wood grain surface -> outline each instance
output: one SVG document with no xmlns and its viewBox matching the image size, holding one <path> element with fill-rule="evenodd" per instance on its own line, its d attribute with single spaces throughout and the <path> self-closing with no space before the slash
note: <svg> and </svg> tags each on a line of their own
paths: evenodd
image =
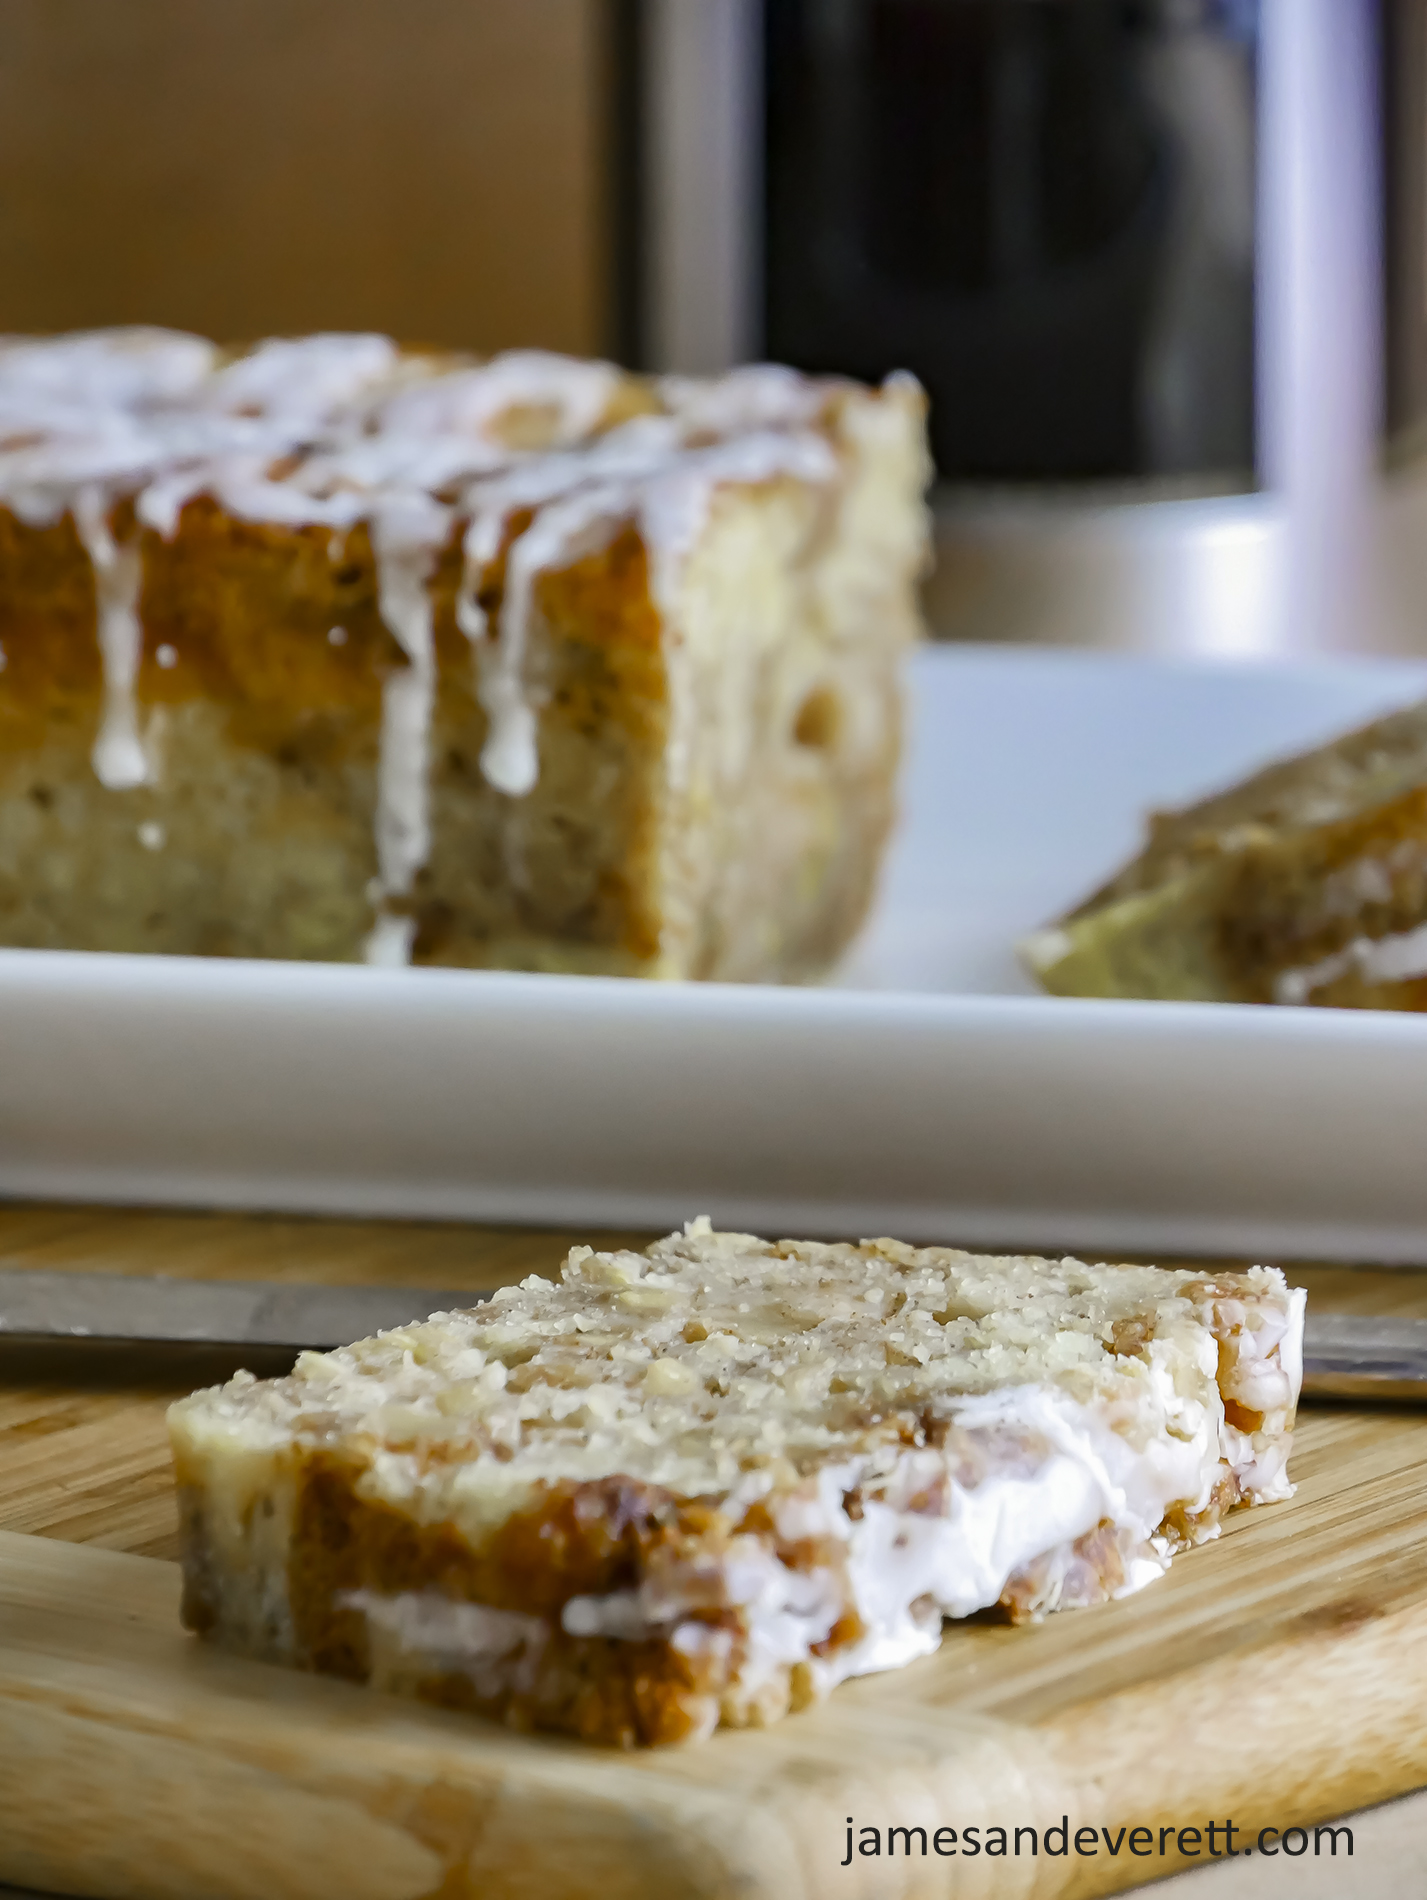
<svg viewBox="0 0 1427 1900">
<path fill-rule="evenodd" d="M 161 1419 L 167 1399 L 213 1369 L 186 1361 L 64 1351 L 0 1363 L 0 1879 L 80 1894 L 281 1900 L 501 1896 L 820 1900 L 823 1895 L 1087 1895 L 1118 1890 L 1192 1863 L 1176 1856 L 1128 1857 L 867 1858 L 842 1868 L 847 1826 L 966 1826 L 1185 1827 L 1311 1824 L 1427 1784 L 1427 1419 L 1405 1411 L 1317 1411 L 1303 1416 L 1292 1503 L 1238 1516 L 1220 1542 L 1178 1560 L 1167 1578 L 1131 1600 L 1022 1631 L 982 1624 L 949 1630 L 939 1654 L 910 1669 L 845 1685 L 828 1703 L 763 1733 L 721 1734 L 702 1747 L 634 1758 L 606 1755 L 224 1657 L 182 1636 L 176 1617 L 176 1534 Z M 0 1208 L 0 1265 L 224 1276 L 486 1287 L 556 1267 L 572 1236 L 516 1230 L 37 1208 Z M 1427 1314 L 1427 1274 L 1292 1268 L 1320 1308 Z"/>
</svg>

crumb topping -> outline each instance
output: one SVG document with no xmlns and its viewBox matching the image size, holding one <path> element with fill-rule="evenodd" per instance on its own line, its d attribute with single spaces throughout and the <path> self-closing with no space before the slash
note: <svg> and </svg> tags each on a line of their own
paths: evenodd
<svg viewBox="0 0 1427 1900">
<path fill-rule="evenodd" d="M 830 1245 L 715 1232 L 702 1220 L 641 1254 L 573 1249 L 556 1284 L 534 1276 L 473 1310 L 439 1315 L 333 1352 L 303 1354 L 291 1377 L 261 1384 L 246 1376 L 188 1402 L 199 1424 L 258 1443 L 347 1448 L 368 1460 L 377 1492 L 442 1509 L 485 1492 L 508 1508 L 517 1493 L 543 1477 L 590 1479 L 620 1473 L 693 1497 L 727 1493 L 756 1473 L 768 1484 L 794 1486 L 825 1464 L 855 1458 L 864 1470 L 887 1468 L 905 1448 L 942 1444 L 968 1399 L 1011 1388 L 1050 1385 L 1078 1404 L 1094 1404 L 1131 1443 L 1158 1428 L 1164 1412 L 1216 1404 L 1220 1356 L 1242 1361 L 1256 1419 L 1290 1411 L 1296 1393 L 1275 1352 L 1291 1325 L 1282 1277 L 1264 1268 L 1207 1282 L 1201 1273 L 980 1255 L 882 1240 Z"/>
</svg>

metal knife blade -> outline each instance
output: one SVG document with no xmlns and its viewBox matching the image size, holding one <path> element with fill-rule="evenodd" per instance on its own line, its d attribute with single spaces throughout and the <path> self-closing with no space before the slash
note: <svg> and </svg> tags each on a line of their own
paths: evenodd
<svg viewBox="0 0 1427 1900">
<path fill-rule="evenodd" d="M 1427 1319 L 1330 1313 L 1316 1314 L 1310 1310 L 1305 1323 L 1303 1396 L 1427 1403 Z"/>
<path fill-rule="evenodd" d="M 482 1292 L 390 1287 L 309 1285 L 130 1277 L 36 1270 L 0 1271 L 0 1339 L 89 1340 L 148 1345 L 206 1345 L 328 1349 L 443 1311 L 472 1307 L 490 1296 Z M 1305 1326 L 1303 1396 L 1427 1402 L 1427 1320 L 1309 1312 Z"/>
<path fill-rule="evenodd" d="M 136 1344 L 215 1345 L 329 1349 L 441 1311 L 472 1307 L 489 1297 L 488 1293 L 391 1287 L 310 1285 L 130 1277 L 35 1270 L 0 1270 L 0 1338 L 109 1341 Z"/>
</svg>

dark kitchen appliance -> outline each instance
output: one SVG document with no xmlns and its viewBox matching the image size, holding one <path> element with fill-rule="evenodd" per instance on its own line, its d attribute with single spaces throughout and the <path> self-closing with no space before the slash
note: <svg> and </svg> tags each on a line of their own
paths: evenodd
<svg viewBox="0 0 1427 1900">
<path fill-rule="evenodd" d="M 931 391 L 936 458 L 943 476 L 1005 481 L 1252 467 L 1253 83 L 1255 7 L 1187 0 L 767 0 L 764 17 L 766 128 L 764 259 L 766 352 L 806 367 L 877 376 L 895 363 L 911 366 Z"/>
</svg>

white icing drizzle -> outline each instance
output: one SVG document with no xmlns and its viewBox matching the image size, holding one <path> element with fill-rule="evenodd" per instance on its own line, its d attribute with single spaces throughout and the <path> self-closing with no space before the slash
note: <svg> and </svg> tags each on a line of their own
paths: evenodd
<svg viewBox="0 0 1427 1900">
<path fill-rule="evenodd" d="M 118 544 L 108 521 L 116 502 L 132 499 L 141 528 L 172 538 L 188 502 L 208 494 L 229 514 L 262 523 L 331 529 L 336 559 L 351 528 L 367 522 L 377 562 L 380 612 L 409 661 L 384 687 L 376 824 L 378 917 L 366 950 L 370 961 L 405 961 L 413 927 L 381 906 L 408 893 L 429 849 L 426 754 L 436 678 L 428 581 L 439 551 L 463 518 L 464 571 L 455 611 L 476 658 L 478 694 L 491 722 L 480 765 L 490 784 L 514 799 L 530 793 L 538 778 L 537 707 L 528 664 L 539 576 L 602 548 L 625 522 L 638 526 L 649 556 L 651 589 L 663 615 L 676 623 L 680 575 L 719 484 L 833 479 L 839 460 L 819 424 L 829 389 L 776 366 L 756 365 L 711 383 L 666 378 L 657 391 L 664 410 L 598 434 L 622 382 L 613 366 L 518 350 L 475 366 L 404 355 L 385 336 L 329 334 L 267 341 L 225 362 L 210 342 L 181 333 L 138 328 L 39 340 L 0 337 L 0 501 L 36 527 L 71 513 L 94 567 L 106 705 L 93 756 L 96 775 L 116 789 L 151 780 L 133 692 L 140 653 L 140 541 Z M 499 624 L 488 627 L 477 596 L 520 510 L 533 516 L 511 545 Z M 546 446 L 535 452 L 519 445 L 533 431 Z"/>
<path fill-rule="evenodd" d="M 151 775 L 138 730 L 135 685 L 141 646 L 138 598 L 143 574 L 138 543 L 119 544 L 109 529 L 104 491 L 86 486 L 75 495 L 73 510 L 76 528 L 92 562 L 95 586 L 98 636 L 104 669 L 104 701 L 101 726 L 90 756 L 96 776 L 110 789 L 129 789 L 145 783 Z"/>
<path fill-rule="evenodd" d="M 481 670 L 480 697 L 489 719 L 489 734 L 480 759 L 482 772 L 492 786 L 514 798 L 528 794 L 537 782 L 538 760 L 535 711 L 523 674 L 536 577 L 548 568 L 567 564 L 602 545 L 628 502 L 624 490 L 600 484 L 547 507 L 515 543 L 508 559 L 499 638 L 492 664 Z"/>
<path fill-rule="evenodd" d="M 117 412 L 147 404 L 179 401 L 197 391 L 209 376 L 218 353 L 211 342 L 189 334 L 151 327 L 136 326 L 70 334 L 53 338 L 6 337 L 0 340 L 0 390 L 79 411 Z"/>
<path fill-rule="evenodd" d="M 660 379 L 660 395 L 689 433 L 707 432 L 722 436 L 771 428 L 806 428 L 814 423 L 825 402 L 825 388 L 784 366 L 772 364 L 745 365 L 714 381 L 671 376 Z"/>
<path fill-rule="evenodd" d="M 470 491 L 471 522 L 464 540 L 465 573 L 457 606 L 458 621 L 479 649 L 490 637 L 476 597 L 482 571 L 497 555 L 510 515 L 523 506 L 544 505 L 509 554 L 497 640 L 480 672 L 480 698 L 492 725 L 480 762 L 490 784 L 512 796 L 525 796 L 537 783 L 536 719 L 525 671 L 536 579 L 601 548 L 625 521 L 636 522 L 650 556 L 650 591 L 666 620 L 678 619 L 678 585 L 684 563 L 704 525 L 713 494 L 720 485 L 761 483 L 784 475 L 825 483 L 837 474 L 836 453 L 820 435 L 782 435 L 767 430 L 700 449 L 687 449 L 677 423 L 662 417 L 638 419 L 583 456 L 558 457 Z"/>
<path fill-rule="evenodd" d="M 632 485 L 666 467 L 681 445 L 678 421 L 668 416 L 645 416 L 617 428 L 582 453 L 554 454 L 518 463 L 469 486 L 461 504 L 471 517 L 464 541 L 464 572 L 456 603 L 457 622 L 474 644 L 483 641 L 489 631 L 477 596 L 485 569 L 497 558 L 511 517 L 523 509 L 535 509 L 566 499 L 582 487 L 619 481 Z M 633 489 L 622 504 L 627 508 L 633 504 Z"/>
<path fill-rule="evenodd" d="M 221 411 L 278 416 L 289 422 L 319 424 L 392 376 L 399 354 L 393 341 L 382 335 L 326 333 L 297 338 L 270 339 L 222 368 L 211 378 L 204 393 L 205 404 Z"/>
<path fill-rule="evenodd" d="M 590 435 L 599 424 L 618 385 L 619 374 L 611 365 L 574 359 L 539 351 L 512 351 L 497 356 L 481 367 L 450 372 L 391 397 L 378 413 L 381 425 L 396 434 L 426 438 L 453 435 L 489 436 L 509 411 L 522 408 L 552 411 L 556 418 L 553 447 L 567 447 Z"/>
<path fill-rule="evenodd" d="M 432 607 L 427 584 L 439 550 L 450 531 L 451 512 L 426 495 L 408 494 L 385 499 L 372 523 L 372 545 L 377 563 L 380 614 L 406 655 L 408 666 L 390 674 L 383 687 L 376 826 L 379 888 L 382 898 L 405 896 L 429 854 L 428 765 L 429 736 L 435 689 L 435 660 Z M 410 919 L 381 915 L 365 949 L 369 963 L 409 962 L 413 927 Z"/>
<path fill-rule="evenodd" d="M 31 526 L 49 525 L 61 518 L 81 486 L 92 484 L 136 484 L 162 466 L 166 450 L 161 434 L 139 420 L 141 410 L 161 416 L 200 389 L 217 355 L 212 343 L 180 333 L 146 329 L 123 329 L 44 339 L 0 338 L 0 497 Z"/>
</svg>

